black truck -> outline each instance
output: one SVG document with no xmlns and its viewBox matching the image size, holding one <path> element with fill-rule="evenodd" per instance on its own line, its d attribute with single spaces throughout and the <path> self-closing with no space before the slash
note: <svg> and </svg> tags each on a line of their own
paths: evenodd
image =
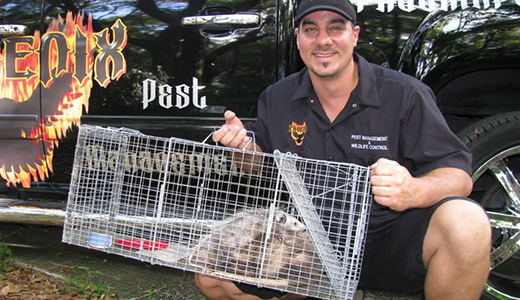
<svg viewBox="0 0 520 300">
<path fill-rule="evenodd" d="M 36 216 L 66 202 L 79 124 L 132 128 L 151 135 L 184 138 L 201 141 L 215 128 L 223 123 L 223 111 L 230 109 L 246 120 L 255 120 L 257 98 L 264 88 L 303 67 L 296 48 L 293 17 L 298 4 L 296 0 L 0 0 L 0 198 L 0 220 L 5 221 L 38 222 Z M 471 196 L 487 209 L 493 226 L 492 270 L 483 297 L 487 299 L 520 299 L 520 275 L 517 250 L 520 244 L 520 183 L 520 40 L 520 0 L 357 0 L 355 4 L 361 29 L 360 42 L 356 51 L 371 62 L 406 73 L 429 85 L 436 94 L 438 105 L 451 127 L 473 152 L 474 189 Z"/>
</svg>

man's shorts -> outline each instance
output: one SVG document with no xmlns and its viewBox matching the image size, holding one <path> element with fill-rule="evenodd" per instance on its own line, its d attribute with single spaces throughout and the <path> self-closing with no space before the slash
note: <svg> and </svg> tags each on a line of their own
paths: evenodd
<svg viewBox="0 0 520 300">
<path fill-rule="evenodd" d="M 287 294 L 288 293 L 268 288 L 260 288 L 250 284 L 234 282 L 233 280 L 233 282 L 237 288 L 241 291 L 246 294 L 254 295 L 262 299 L 271 299 L 275 297 L 277 298 L 281 298 Z"/>
<path fill-rule="evenodd" d="M 431 207 L 423 209 L 412 209 L 405 212 L 396 219 L 388 230 L 374 238 L 367 237 L 364 254 L 360 281 L 357 289 L 405 292 L 414 292 L 422 290 L 425 284 L 426 270 L 422 256 L 424 239 L 432 216 L 436 209 L 446 202 L 457 199 L 467 200 L 480 205 L 469 198 L 451 197 L 443 200 Z"/>
<path fill-rule="evenodd" d="M 233 282 L 237 288 L 243 292 L 243 293 L 253 295 L 258 297 L 261 299 L 271 299 L 277 297 L 275 298 L 282 299 L 289 294 L 289 293 L 281 291 L 268 288 L 260 288 L 256 286 L 244 283 L 234 282 L 233 280 Z M 316 298 L 308 297 L 304 299 L 311 300 L 319 300 Z"/>
</svg>

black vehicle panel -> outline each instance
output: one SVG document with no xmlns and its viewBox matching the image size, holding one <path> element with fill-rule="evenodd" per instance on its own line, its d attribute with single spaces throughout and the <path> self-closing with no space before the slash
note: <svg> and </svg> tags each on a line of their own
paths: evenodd
<svg viewBox="0 0 520 300">
<path fill-rule="evenodd" d="M 1 132 L 3 140 L 14 134 L 27 149 L 27 138 L 19 138 L 19 132 L 11 127 L 23 121 L 31 122 L 24 127 L 38 128 L 40 117 L 42 121 L 40 129 L 46 142 L 39 146 L 48 156 L 33 154 L 34 164 L 49 163 L 48 171 L 33 175 L 27 170 L 23 185 L 29 188 L 29 182 L 47 181 L 51 183 L 68 183 L 72 164 L 77 125 L 84 123 L 120 127 L 130 127 L 153 135 L 182 137 L 200 140 L 219 124 L 222 113 L 229 108 L 247 118 L 255 115 L 257 97 L 264 87 L 277 80 L 276 36 L 276 3 L 271 1 L 240 1 L 230 2 L 208 1 L 63 1 L 49 0 L 45 2 L 44 25 L 41 34 L 41 91 L 32 97 L 42 97 L 42 106 L 36 105 L 31 118 L 9 107 L 3 109 L 11 117 L 4 122 L 12 126 Z M 243 14 L 258 16 L 259 24 L 239 27 L 183 26 L 182 21 L 184 17 Z M 2 151 L 10 158 L 19 151 Z M 26 8 L 21 5 L 15 12 Z"/>
<path fill-rule="evenodd" d="M 0 174 L 8 185 L 24 191 L 67 186 L 70 178 L 78 124 L 133 128 L 148 134 L 203 140 L 213 128 L 221 124 L 223 111 L 229 108 L 245 119 L 254 119 L 256 115 L 256 100 L 265 87 L 303 67 L 295 45 L 293 15 L 299 1 L 217 0 L 121 0 L 67 1 L 61 0 L 2 2 L 2 18 L 25 24 L 31 31 L 20 37 L 11 37 L 2 44 L 2 49 L 15 49 L 9 43 L 31 39 L 39 42 L 25 49 L 10 50 L 11 54 L 3 56 L 4 61 L 26 55 L 40 59 L 39 69 L 25 69 L 38 75 L 27 97 L 30 101 L 1 101 L 0 139 L 5 145 L 0 155 L 4 168 Z M 357 51 L 374 63 L 397 69 L 418 78 L 431 86 L 437 94 L 440 107 L 449 119 L 453 116 L 471 117 L 517 108 L 518 84 L 514 81 L 519 69 L 517 41 L 520 5 L 513 1 L 471 2 L 381 0 L 371 2 L 357 1 L 358 17 L 361 33 Z M 234 23 L 230 20 L 237 17 L 258 20 L 248 23 Z M 492 78 L 486 86 L 474 76 Z M 25 171 L 9 174 L 4 170 L 21 170 Z M 476 92 L 486 87 L 489 94 Z"/>
</svg>

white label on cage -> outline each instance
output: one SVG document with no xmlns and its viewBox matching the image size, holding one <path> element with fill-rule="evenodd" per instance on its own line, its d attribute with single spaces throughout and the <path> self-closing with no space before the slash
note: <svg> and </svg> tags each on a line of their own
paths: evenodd
<svg viewBox="0 0 520 300">
<path fill-rule="evenodd" d="M 227 156 L 223 154 L 213 154 L 203 153 L 184 154 L 174 153 L 170 156 L 171 166 L 171 171 L 177 174 L 183 175 L 185 174 L 196 175 L 200 173 L 214 173 L 220 175 L 237 175 L 238 171 L 237 164 Z M 159 152 L 154 153 L 150 151 L 139 151 L 137 152 L 125 152 L 123 160 L 124 164 L 124 169 L 126 173 L 135 173 L 139 171 L 149 173 L 162 171 L 166 163 L 167 153 Z M 119 150 L 107 150 L 103 147 L 98 145 L 89 145 L 85 147 L 86 149 L 86 160 L 89 168 L 100 169 L 106 171 L 116 171 L 116 163 L 120 154 Z"/>
<path fill-rule="evenodd" d="M 88 244 L 93 247 L 97 248 L 104 249 L 108 248 L 112 246 L 112 236 L 107 235 L 93 232 L 92 231 L 89 235 L 89 237 Z"/>
</svg>

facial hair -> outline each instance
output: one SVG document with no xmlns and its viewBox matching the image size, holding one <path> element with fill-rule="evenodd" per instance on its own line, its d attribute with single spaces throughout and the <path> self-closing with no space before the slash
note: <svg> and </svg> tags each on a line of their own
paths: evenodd
<svg viewBox="0 0 520 300">
<path fill-rule="evenodd" d="M 327 62 L 320 63 L 322 64 L 323 69 L 321 70 L 312 69 L 311 71 L 315 74 L 320 77 L 326 78 L 327 77 L 331 77 L 335 76 L 338 72 L 338 70 L 334 70 L 329 68 L 331 63 Z"/>
<path fill-rule="evenodd" d="M 322 62 L 321 65 L 323 69 L 319 70 L 316 69 L 311 71 L 317 75 L 317 76 L 325 78 L 327 77 L 331 77 L 335 76 L 338 72 L 338 70 L 330 69 L 332 66 L 331 67 L 331 62 Z M 313 53 L 316 52 L 326 51 L 329 49 L 317 48 L 312 51 Z"/>
</svg>

